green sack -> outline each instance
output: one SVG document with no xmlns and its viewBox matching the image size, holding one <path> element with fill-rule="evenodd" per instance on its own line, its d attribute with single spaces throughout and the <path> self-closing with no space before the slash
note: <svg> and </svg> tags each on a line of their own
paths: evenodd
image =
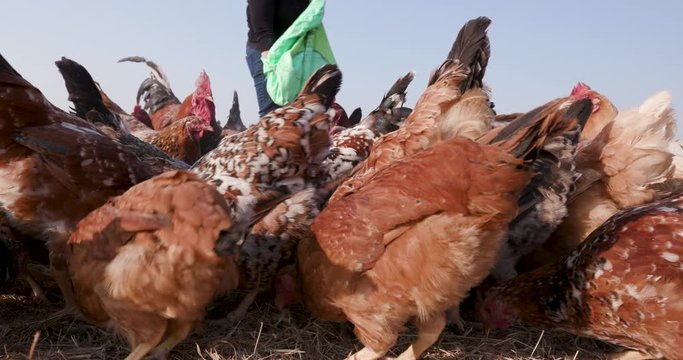
<svg viewBox="0 0 683 360">
<path fill-rule="evenodd" d="M 285 32 L 278 38 L 269 51 L 267 57 L 262 58 L 263 70 L 267 83 L 267 90 L 272 100 L 277 104 L 282 106 L 294 100 L 299 93 L 310 76 L 321 67 L 326 64 L 337 64 L 335 59 L 322 23 L 324 12 L 325 0 L 311 0 L 308 6 Z"/>
</svg>

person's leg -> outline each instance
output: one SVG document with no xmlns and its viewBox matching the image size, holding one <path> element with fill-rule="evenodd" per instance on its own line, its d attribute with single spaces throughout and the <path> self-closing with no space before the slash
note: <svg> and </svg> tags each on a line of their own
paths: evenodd
<svg viewBox="0 0 683 360">
<path fill-rule="evenodd" d="M 261 53 L 259 50 L 246 46 L 246 58 L 250 73 L 253 79 L 256 92 L 259 109 L 259 116 L 263 116 L 278 107 L 269 96 L 266 86 L 266 79 L 263 70 L 263 65 L 261 61 Z"/>
</svg>

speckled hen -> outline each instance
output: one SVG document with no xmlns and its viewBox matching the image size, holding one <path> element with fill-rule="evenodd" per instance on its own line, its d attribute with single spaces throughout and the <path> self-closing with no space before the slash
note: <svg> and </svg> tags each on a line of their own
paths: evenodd
<svg viewBox="0 0 683 360">
<path fill-rule="evenodd" d="M 254 204 L 272 201 L 276 205 L 285 196 L 304 188 L 306 171 L 311 163 L 319 163 L 327 156 L 330 144 L 329 134 L 330 116 L 327 112 L 341 84 L 341 73 L 335 65 L 327 65 L 320 68 L 309 80 L 298 97 L 288 105 L 273 111 L 241 133 L 222 139 L 218 147 L 200 159 L 192 169 L 217 187 L 219 191 L 229 198 L 235 198 L 237 211 L 233 215 L 238 226 L 249 226 L 255 214 Z"/>
<path fill-rule="evenodd" d="M 4 58 L 0 55 L 0 205 L 7 210 L 9 223 L 12 227 L 30 236 L 46 241 L 49 249 L 52 270 L 68 305 L 73 305 L 73 297 L 67 273 L 64 252 L 67 238 L 79 220 L 113 196 L 120 194 L 133 185 L 151 177 L 152 173 L 144 162 L 133 152 L 102 133 L 92 124 L 82 119 L 64 112 L 50 103 L 40 91 L 20 76 Z"/>
<path fill-rule="evenodd" d="M 329 154 L 313 177 L 317 177 L 316 182 L 322 186 L 327 186 L 332 190 L 349 176 L 356 165 L 367 158 L 374 141 L 383 135 L 398 129 L 412 109 L 403 107 L 406 97 L 407 88 L 414 78 L 414 72 L 409 72 L 395 82 L 382 99 L 379 106 L 375 109 L 364 119 L 355 126 L 348 128 L 337 127 L 333 132 L 331 149 Z"/>
<path fill-rule="evenodd" d="M 628 359 L 653 359 L 664 357 L 671 360 L 683 359 L 683 251 L 683 196 L 677 195 L 671 198 L 646 205 L 625 210 L 611 217 L 563 260 L 520 275 L 501 287 L 491 289 L 480 308 L 484 323 L 497 328 L 505 328 L 518 321 L 529 325 L 550 329 L 560 329 L 577 335 L 595 338 L 636 350 Z"/>
<path fill-rule="evenodd" d="M 294 253 L 300 239 L 310 235 L 310 225 L 318 214 L 321 201 L 315 188 L 310 187 L 295 194 L 290 198 L 280 203 L 264 217 L 250 229 L 240 250 L 240 268 L 242 276 L 240 286 L 249 290 L 240 305 L 229 315 L 228 320 L 233 324 L 242 319 L 250 305 L 258 294 L 272 287 L 280 269 L 295 262 Z M 295 298 L 295 288 L 281 283 L 276 294 L 279 299 L 285 299 L 278 305 L 283 306 L 289 305 L 287 299 Z"/>
</svg>

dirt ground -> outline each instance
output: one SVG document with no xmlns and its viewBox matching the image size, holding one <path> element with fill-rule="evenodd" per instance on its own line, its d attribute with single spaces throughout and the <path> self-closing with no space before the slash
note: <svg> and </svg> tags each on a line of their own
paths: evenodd
<svg viewBox="0 0 683 360">
<path fill-rule="evenodd" d="M 350 324 L 328 323 L 315 320 L 302 308 L 294 308 L 289 321 L 277 321 L 282 319 L 265 296 L 257 301 L 243 321 L 232 328 L 220 320 L 238 299 L 226 299 L 212 307 L 207 316 L 208 321 L 193 332 L 187 340 L 174 349 L 171 359 L 251 360 L 270 359 L 341 359 L 362 347 L 355 338 Z M 56 289 L 49 289 L 51 304 L 42 304 L 33 300 L 29 288 L 12 289 L 13 295 L 0 295 L 0 359 L 115 359 L 125 357 L 129 351 L 127 344 L 109 331 L 95 327 L 72 316 L 54 316 L 61 307 Z M 446 329 L 437 343 L 429 351 L 423 359 L 604 359 L 605 355 L 618 350 L 601 342 L 560 333 L 520 328 L 486 333 L 475 323 L 467 323 L 471 326 L 462 334 L 456 329 Z M 397 356 L 416 335 L 410 327 L 390 355 Z"/>
</svg>

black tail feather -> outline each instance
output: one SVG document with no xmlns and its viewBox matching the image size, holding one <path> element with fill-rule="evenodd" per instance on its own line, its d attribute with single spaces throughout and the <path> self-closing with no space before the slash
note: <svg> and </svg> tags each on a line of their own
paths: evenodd
<svg viewBox="0 0 683 360">
<path fill-rule="evenodd" d="M 488 18 L 483 16 L 468 21 L 461 29 L 448 55 L 448 59 L 457 60 L 470 68 L 469 80 L 461 85 L 462 92 L 472 87 L 483 87 L 483 79 L 490 56 L 490 43 L 487 34 L 487 30 L 492 21 Z"/>
<path fill-rule="evenodd" d="M 84 119 L 91 121 L 95 120 L 104 124 L 116 130 L 120 130 L 121 126 L 115 115 L 110 112 L 104 104 L 97 86 L 94 80 L 86 69 L 78 63 L 68 58 L 63 57 L 55 62 L 65 82 L 66 87 L 69 94 L 68 100 L 74 104 L 74 110 L 76 115 Z M 95 117 L 88 114 L 92 111 L 97 112 L 99 116 Z"/>
<path fill-rule="evenodd" d="M 414 78 L 415 73 L 411 71 L 405 75 L 399 78 L 392 86 L 383 98 L 381 103 L 379 109 L 383 111 L 388 111 L 401 106 L 405 102 L 406 98 L 406 94 L 407 88 Z"/>
<path fill-rule="evenodd" d="M 9 74 L 13 76 L 21 77 L 23 78 L 10 64 L 4 57 L 1 53 L 0 55 L 0 73 L 4 73 Z"/>
<path fill-rule="evenodd" d="M 229 129 L 241 132 L 242 131 L 246 130 L 246 128 L 242 121 L 241 116 L 241 112 L 240 112 L 238 95 L 236 91 L 234 91 L 233 96 L 233 101 L 231 109 L 230 107 L 228 118 L 226 123 L 223 128 L 225 129 Z"/>
<path fill-rule="evenodd" d="M 352 127 L 359 123 L 361 121 L 362 117 L 362 111 L 360 107 L 357 107 L 351 114 L 348 119 L 349 126 L 347 127 Z"/>
<path fill-rule="evenodd" d="M 323 99 L 322 101 L 328 109 L 334 101 L 342 82 L 342 73 L 335 64 L 326 64 L 316 71 L 305 84 L 301 94 L 310 94 L 314 93 L 321 96 Z"/>
</svg>

